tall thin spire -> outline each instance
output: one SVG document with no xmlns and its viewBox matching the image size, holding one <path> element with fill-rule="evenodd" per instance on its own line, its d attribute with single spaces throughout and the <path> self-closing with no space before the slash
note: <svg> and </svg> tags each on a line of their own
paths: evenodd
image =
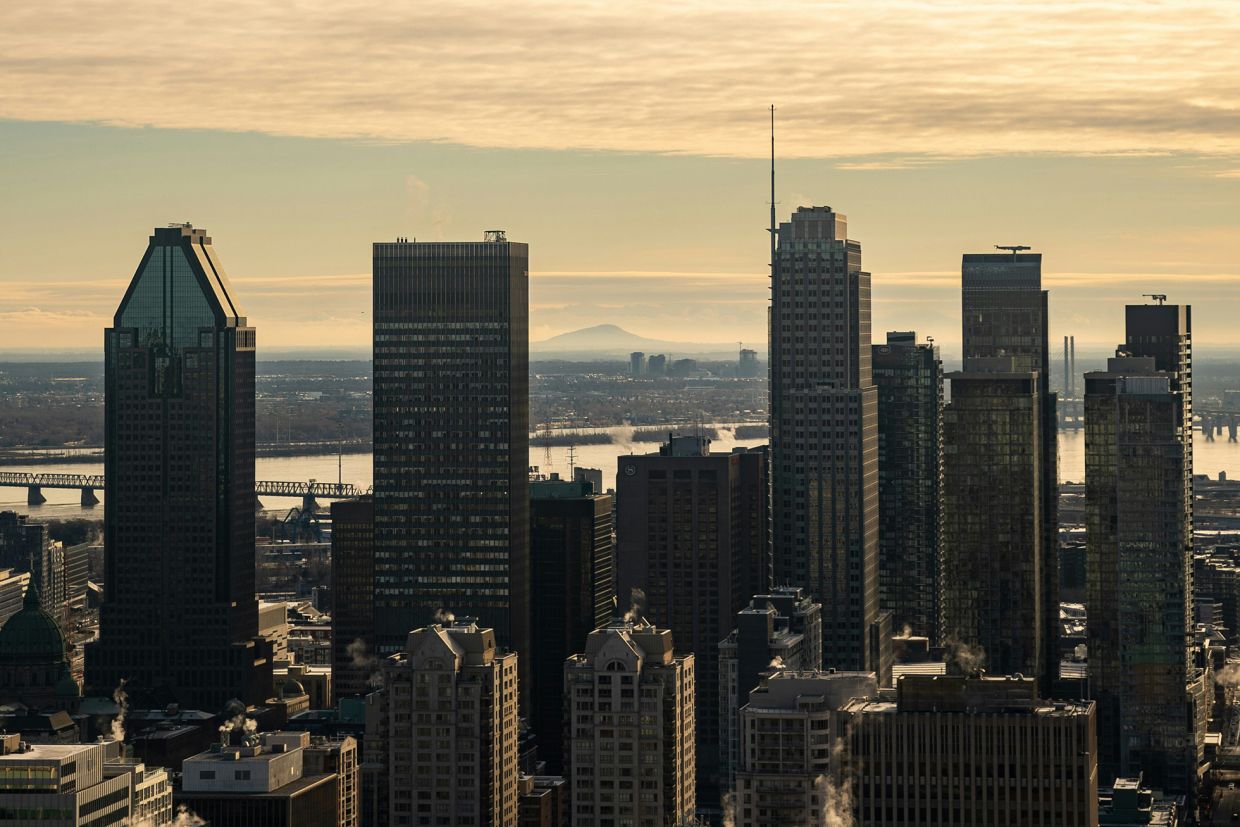
<svg viewBox="0 0 1240 827">
<path fill-rule="evenodd" d="M 775 107 L 771 104 L 770 109 L 770 175 L 771 179 L 770 206 L 770 224 L 769 228 L 770 240 L 770 265 L 772 277 L 774 272 L 774 262 L 776 251 L 776 211 L 775 188 L 775 138 L 774 127 Z"/>
</svg>

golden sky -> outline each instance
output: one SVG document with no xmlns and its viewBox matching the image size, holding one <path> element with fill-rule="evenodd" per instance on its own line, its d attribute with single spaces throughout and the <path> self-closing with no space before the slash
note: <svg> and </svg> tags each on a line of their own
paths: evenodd
<svg viewBox="0 0 1240 827">
<path fill-rule="evenodd" d="M 0 349 L 51 330 L 65 346 L 94 346 L 153 225 L 188 219 L 211 230 L 252 315 L 282 345 L 367 342 L 368 243 L 396 236 L 474 238 L 495 225 L 532 244 L 532 332 L 537 337 L 609 321 L 653 336 L 712 341 L 765 339 L 766 105 L 777 104 L 781 215 L 800 204 L 827 203 L 847 214 L 875 278 L 876 326 L 933 326 L 944 343 L 958 337 L 958 254 L 1002 243 L 1030 243 L 1045 253 L 1056 324 L 1110 342 L 1117 329 L 1106 304 L 1179 289 L 1184 301 L 1229 301 L 1240 267 L 1240 7 L 1235 0 L 1084 2 L 476 2 L 362 0 L 268 3 L 240 0 L 169 5 L 130 0 L 14 0 L 0 5 L 0 223 Z M 1240 342 L 1229 330 L 1232 311 L 1197 316 L 1218 341 Z M 76 243 L 63 243 L 65 224 L 78 226 Z"/>
</svg>

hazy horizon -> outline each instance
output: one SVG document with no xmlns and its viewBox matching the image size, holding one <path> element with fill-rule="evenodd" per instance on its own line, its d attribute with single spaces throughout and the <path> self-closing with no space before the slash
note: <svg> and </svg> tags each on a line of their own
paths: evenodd
<svg viewBox="0 0 1240 827">
<path fill-rule="evenodd" d="M 495 227 L 531 245 L 530 331 L 533 339 L 607 322 L 651 338 L 764 344 L 768 298 L 768 104 L 777 108 L 778 212 L 782 221 L 799 205 L 830 205 L 846 215 L 873 279 L 873 330 L 912 329 L 958 349 L 960 255 L 1023 243 L 1043 253 L 1053 339 L 1072 333 L 1081 347 L 1109 348 L 1122 336 L 1122 305 L 1156 292 L 1193 306 L 1196 343 L 1240 345 L 1234 319 L 1240 303 L 1240 4 L 1211 0 L 1133 4 L 993 2 L 778 3 L 759 9 L 740 2 L 569 6 L 561 0 L 393 7 L 370 0 L 300 6 L 297 15 L 239 0 L 162 15 L 130 0 L 97 7 L 52 0 L 0 7 L 0 119 L 3 250 L 0 262 L 0 347 L 97 347 L 154 226 L 187 220 L 208 230 L 264 347 L 364 347 L 370 338 L 370 243 L 397 237 L 470 240 Z"/>
</svg>

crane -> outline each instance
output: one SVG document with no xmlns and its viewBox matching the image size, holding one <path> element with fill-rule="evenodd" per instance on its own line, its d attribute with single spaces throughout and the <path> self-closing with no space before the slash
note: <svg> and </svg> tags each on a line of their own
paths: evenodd
<svg viewBox="0 0 1240 827">
<path fill-rule="evenodd" d="M 1031 247 L 1023 245 L 994 245 L 996 249 L 1013 252 L 1012 253 L 1014 257 L 1020 251 L 1030 250 Z"/>
<path fill-rule="evenodd" d="M 1142 297 L 1148 297 L 1152 299 L 1157 302 L 1160 306 L 1164 304 L 1167 299 L 1167 294 L 1158 294 L 1142 294 Z"/>
</svg>

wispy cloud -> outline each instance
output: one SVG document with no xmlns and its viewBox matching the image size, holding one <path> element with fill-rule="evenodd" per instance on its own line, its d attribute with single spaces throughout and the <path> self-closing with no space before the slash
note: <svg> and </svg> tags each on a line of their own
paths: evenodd
<svg viewBox="0 0 1240 827">
<path fill-rule="evenodd" d="M 381 0 L 309 0 L 292 5 L 232 0 L 155 9 L 145 0 L 13 0 L 0 6 L 0 116 L 28 120 L 79 121 L 384 141 L 439 141 L 486 147 L 615 150 L 757 157 L 765 153 L 764 106 L 773 100 L 780 108 L 780 152 L 785 156 L 851 158 L 853 169 L 901 168 L 928 158 L 1036 152 L 1140 154 L 1183 152 L 1229 157 L 1240 153 L 1240 3 L 1224 0 L 926 2 L 922 0 L 822 0 L 634 2 L 551 0 L 392 3 Z M 419 181 L 409 180 L 409 210 L 447 218 Z"/>
</svg>

